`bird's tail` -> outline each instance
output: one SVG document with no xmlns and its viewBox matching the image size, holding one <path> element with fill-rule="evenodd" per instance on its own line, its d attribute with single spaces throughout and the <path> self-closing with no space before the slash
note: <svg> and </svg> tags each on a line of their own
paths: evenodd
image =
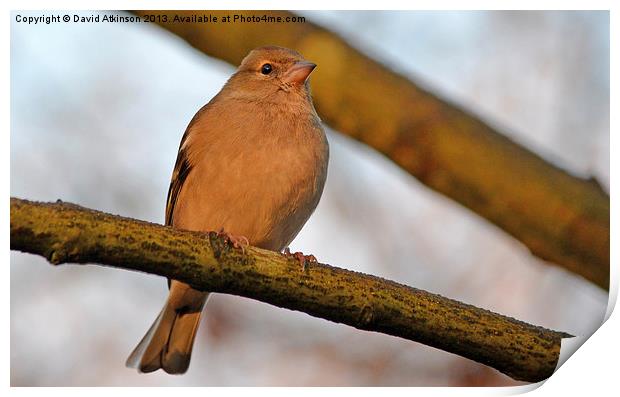
<svg viewBox="0 0 620 397">
<path fill-rule="evenodd" d="M 189 285 L 172 280 L 169 295 L 165 305 L 161 312 L 144 337 L 130 355 L 126 362 L 127 367 L 137 368 L 139 372 L 148 373 L 161 368 L 166 372 L 172 374 L 181 374 L 187 371 L 191 356 L 192 349 L 202 310 L 207 299 L 208 293 L 192 289 Z"/>
</svg>

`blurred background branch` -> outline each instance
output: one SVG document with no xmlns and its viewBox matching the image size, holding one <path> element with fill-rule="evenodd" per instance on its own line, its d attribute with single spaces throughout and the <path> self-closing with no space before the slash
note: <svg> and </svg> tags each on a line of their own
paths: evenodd
<svg viewBox="0 0 620 397">
<path fill-rule="evenodd" d="M 538 382 L 551 376 L 558 362 L 562 338 L 570 335 L 535 326 L 420 290 L 377 277 L 316 263 L 310 264 L 303 269 L 297 261 L 277 253 L 256 248 L 234 249 L 215 233 L 206 234 L 176 230 L 171 228 L 112 215 L 67 203 L 37 203 L 11 197 L 10 219 L 11 249 L 43 256 L 53 264 L 70 263 L 96 263 L 119 268 L 141 271 L 184 281 L 199 289 L 244 296 L 289 309 L 296 310 L 361 329 L 380 332 L 413 340 L 486 364 L 518 380 Z"/>
<path fill-rule="evenodd" d="M 520 241 L 536 255 L 580 275 L 604 289 L 608 289 L 610 236 L 609 197 L 596 182 L 571 175 L 517 144 L 475 116 L 429 92 L 356 50 L 332 32 L 307 21 L 302 23 L 275 24 L 271 23 L 231 23 L 225 24 L 159 23 L 162 27 L 175 34 L 203 53 L 237 65 L 250 49 L 267 43 L 295 49 L 320 66 L 312 79 L 313 97 L 320 116 L 333 128 L 378 150 L 427 186 L 449 197 L 490 221 Z M 135 11 L 140 15 L 167 15 L 170 22 L 175 15 L 195 16 L 197 11 Z M 254 14 L 289 17 L 292 13 L 260 11 Z M 231 11 L 208 11 L 212 15 L 222 17 Z"/>
</svg>

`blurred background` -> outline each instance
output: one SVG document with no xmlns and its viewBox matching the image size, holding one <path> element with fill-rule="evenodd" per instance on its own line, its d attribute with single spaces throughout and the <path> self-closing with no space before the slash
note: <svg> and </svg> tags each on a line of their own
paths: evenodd
<svg viewBox="0 0 620 397">
<path fill-rule="evenodd" d="M 171 376 L 161 372 L 143 376 L 123 366 L 126 358 L 160 311 L 168 291 L 161 277 L 94 266 L 50 266 L 43 258 L 11 252 L 11 385 L 16 386 L 140 385 L 247 386 L 313 385 L 334 386 L 427 386 L 512 385 L 519 383 L 485 366 L 424 345 L 376 333 L 369 333 L 240 297 L 212 294 L 199 331 L 190 368 L 185 376 Z M 167 189 L 181 136 L 194 113 L 220 89 L 235 67 L 197 52 L 179 39 L 152 24 L 16 24 L 15 14 L 37 16 L 42 12 L 13 12 L 11 34 L 11 196 L 46 201 L 60 199 L 112 213 L 163 224 Z M 595 177 L 609 190 L 609 13 L 603 12 L 353 12 L 312 11 L 300 14 L 338 33 L 357 48 L 413 80 L 472 111 L 545 159 L 577 175 Z M 542 326 L 579 335 L 591 335 L 602 322 L 608 294 L 579 277 L 536 259 L 518 242 L 464 208 L 425 187 L 377 153 L 332 131 L 329 135 L 331 154 L 328 180 L 321 203 L 290 249 L 314 254 L 321 262 L 381 276 Z"/>
</svg>

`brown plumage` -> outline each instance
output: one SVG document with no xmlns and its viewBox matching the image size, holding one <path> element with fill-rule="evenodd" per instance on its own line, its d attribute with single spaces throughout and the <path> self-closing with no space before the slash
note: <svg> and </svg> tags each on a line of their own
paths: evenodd
<svg viewBox="0 0 620 397">
<path fill-rule="evenodd" d="M 166 212 L 166 224 L 182 229 L 201 231 L 218 231 L 222 229 L 233 235 L 246 237 L 251 245 L 280 252 L 293 240 L 318 204 L 326 180 L 328 157 L 328 144 L 310 96 L 307 78 L 315 66 L 296 52 L 285 48 L 270 46 L 252 50 L 218 94 L 194 116 L 183 135 L 169 190 Z M 127 365 L 144 372 L 151 372 L 160 368 L 169 373 L 184 373 L 188 367 L 195 335 L 208 293 L 195 290 L 173 279 L 165 306 L 147 333 L 127 360 Z"/>
</svg>

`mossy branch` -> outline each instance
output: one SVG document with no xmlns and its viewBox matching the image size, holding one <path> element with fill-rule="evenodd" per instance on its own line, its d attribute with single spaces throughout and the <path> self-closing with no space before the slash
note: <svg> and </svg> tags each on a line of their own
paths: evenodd
<svg viewBox="0 0 620 397">
<path fill-rule="evenodd" d="M 70 203 L 37 203 L 11 197 L 10 216 L 11 249 L 43 256 L 53 264 L 72 263 L 95 263 L 118 268 L 142 271 L 182 281 L 202 290 L 243 296 L 365 330 L 379 332 L 404 338 L 454 353 L 494 368 L 518 380 L 537 382 L 549 377 L 557 366 L 562 338 L 570 335 L 535 326 L 479 308 L 377 277 L 313 262 L 304 268 L 295 260 L 278 253 L 252 247 L 236 250 L 215 233 L 188 232 L 91 210 Z"/>
<path fill-rule="evenodd" d="M 474 115 L 426 90 L 356 50 L 337 35 L 312 23 L 173 23 L 174 16 L 203 15 L 205 11 L 133 11 L 139 15 L 155 15 L 160 26 L 176 35 L 201 52 L 226 61 L 236 66 L 251 49 L 264 45 L 279 45 L 296 49 L 319 66 L 311 78 L 314 101 L 321 118 L 335 129 L 376 149 L 429 187 L 449 197 L 490 221 L 520 241 L 536 255 L 580 275 L 604 289 L 608 289 L 610 256 L 610 198 L 594 180 L 575 177 L 547 162 L 539 156 L 512 141 Z M 223 16 L 237 14 L 288 18 L 295 15 L 285 11 L 207 11 L 221 20 Z"/>
</svg>

